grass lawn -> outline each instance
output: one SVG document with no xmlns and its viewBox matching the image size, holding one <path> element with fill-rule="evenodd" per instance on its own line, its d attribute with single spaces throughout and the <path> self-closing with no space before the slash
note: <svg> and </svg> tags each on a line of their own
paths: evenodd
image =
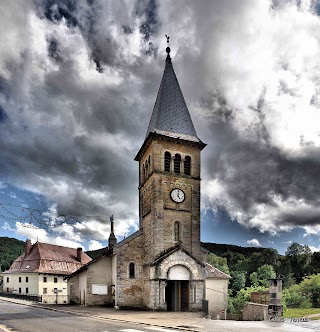
<svg viewBox="0 0 320 332">
<path fill-rule="evenodd" d="M 286 317 L 293 317 L 297 318 L 302 316 L 305 317 L 309 315 L 319 314 L 319 317 L 315 318 L 320 320 L 320 308 L 287 308 L 284 312 L 283 316 Z"/>
</svg>

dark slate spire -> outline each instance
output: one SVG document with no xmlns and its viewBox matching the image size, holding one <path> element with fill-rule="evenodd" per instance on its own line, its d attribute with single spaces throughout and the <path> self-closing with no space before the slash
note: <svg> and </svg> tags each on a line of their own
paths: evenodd
<svg viewBox="0 0 320 332">
<path fill-rule="evenodd" d="M 197 142 L 201 142 L 197 135 L 188 109 L 172 65 L 170 54 L 170 49 L 169 45 L 166 49 L 167 55 L 165 68 L 155 104 L 147 132 L 146 137 L 152 132 L 171 137 Z M 169 42 L 169 37 L 167 36 L 167 42 Z"/>
</svg>

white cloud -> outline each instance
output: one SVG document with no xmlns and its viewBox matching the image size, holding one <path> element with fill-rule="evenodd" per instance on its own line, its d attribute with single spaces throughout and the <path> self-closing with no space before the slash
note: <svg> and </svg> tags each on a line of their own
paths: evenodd
<svg viewBox="0 0 320 332">
<path fill-rule="evenodd" d="M 5 231 L 14 231 L 14 228 L 11 227 L 8 223 L 9 222 L 4 222 L 4 225 L 0 228 L 3 229 Z"/>
<path fill-rule="evenodd" d="M 103 246 L 101 242 L 94 240 L 90 240 L 89 245 L 89 250 L 97 250 L 103 248 Z"/>
<path fill-rule="evenodd" d="M 261 247 L 261 246 L 260 242 L 256 239 L 250 239 L 252 240 L 247 240 L 247 244 L 252 245 L 256 247 Z"/>
<path fill-rule="evenodd" d="M 38 241 L 41 242 L 46 243 L 75 248 L 82 247 L 83 249 L 83 245 L 79 242 L 74 241 L 69 239 L 63 238 L 59 236 L 55 237 L 49 235 L 47 231 L 45 230 L 29 224 L 21 223 L 17 222 L 16 225 L 16 233 L 19 235 L 31 240 L 32 244 Z"/>
<path fill-rule="evenodd" d="M 316 247 L 311 245 L 309 245 L 309 249 L 310 248 L 312 252 L 319 252 L 320 250 L 320 246 Z"/>
</svg>

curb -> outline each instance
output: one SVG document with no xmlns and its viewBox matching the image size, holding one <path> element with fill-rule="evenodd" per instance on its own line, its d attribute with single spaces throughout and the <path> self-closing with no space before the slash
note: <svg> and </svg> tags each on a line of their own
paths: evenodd
<svg viewBox="0 0 320 332">
<path fill-rule="evenodd" d="M 143 322 L 135 322 L 128 320 L 107 317 L 85 313 L 81 313 L 74 311 L 66 310 L 57 308 L 53 308 L 39 305 L 32 303 L 22 303 L 13 301 L 13 300 L 1 297 L 0 300 L 13 303 L 20 305 L 28 306 L 46 310 L 54 311 L 79 316 L 81 316 L 111 321 L 128 323 L 136 325 L 143 325 L 159 327 L 173 330 L 177 330 L 193 332 L 200 332 L 200 330 L 198 329 L 192 329 L 181 327 L 170 327 L 158 324 L 154 324 Z"/>
</svg>

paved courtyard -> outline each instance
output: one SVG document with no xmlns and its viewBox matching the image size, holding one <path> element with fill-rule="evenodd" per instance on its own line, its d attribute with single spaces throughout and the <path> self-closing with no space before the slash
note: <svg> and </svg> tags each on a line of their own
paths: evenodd
<svg viewBox="0 0 320 332">
<path fill-rule="evenodd" d="M 196 312 L 163 312 L 141 311 L 131 311 L 117 310 L 112 308 L 98 307 L 92 307 L 68 305 L 48 305 L 4 298 L 0 297 L 0 301 L 6 301 L 36 308 L 70 314 L 83 317 L 89 317 L 101 320 L 107 320 L 116 322 L 131 323 L 135 324 L 137 327 L 129 332 L 137 332 L 145 331 L 148 327 L 154 331 L 165 332 L 170 331 L 174 332 L 180 330 L 201 332 L 208 331 L 219 331 L 223 332 L 246 331 L 252 332 L 261 331 L 286 331 L 295 332 L 320 331 L 320 321 L 297 322 L 293 322 L 286 318 L 284 322 L 253 321 L 249 322 L 245 321 L 230 321 L 206 319 L 202 313 Z M 0 332 L 1 330 L 1 311 L 0 313 Z"/>
</svg>

